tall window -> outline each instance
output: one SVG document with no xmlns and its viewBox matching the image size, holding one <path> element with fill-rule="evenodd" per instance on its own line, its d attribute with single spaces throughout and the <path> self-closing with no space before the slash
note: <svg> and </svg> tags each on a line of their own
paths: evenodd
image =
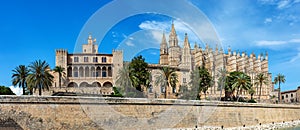
<svg viewBox="0 0 300 130">
<path fill-rule="evenodd" d="M 79 62 L 79 57 L 74 57 L 74 62 Z"/>
<path fill-rule="evenodd" d="M 103 67 L 102 70 L 102 77 L 107 77 L 106 67 Z"/>
<path fill-rule="evenodd" d="M 165 87 L 161 86 L 161 93 L 164 93 L 165 91 Z"/>
<path fill-rule="evenodd" d="M 106 57 L 102 57 L 102 63 L 106 63 Z"/>
<path fill-rule="evenodd" d="M 153 86 L 151 84 L 149 88 L 149 93 L 153 93 Z"/>
<path fill-rule="evenodd" d="M 103 71 L 102 73 L 102 77 L 106 77 L 107 76 L 106 71 Z"/>
<path fill-rule="evenodd" d="M 175 93 L 176 93 L 176 87 L 172 87 L 172 92 Z"/>
<path fill-rule="evenodd" d="M 74 77 L 78 77 L 78 71 L 75 71 L 74 73 Z"/>
<path fill-rule="evenodd" d="M 293 94 L 291 94 L 291 97 L 293 97 Z"/>
<path fill-rule="evenodd" d="M 93 57 L 93 62 L 98 62 L 98 57 Z"/>
<path fill-rule="evenodd" d="M 186 78 L 183 78 L 183 83 L 186 83 Z"/>
<path fill-rule="evenodd" d="M 88 59 L 88 57 L 84 57 L 84 62 L 89 62 Z"/>
</svg>

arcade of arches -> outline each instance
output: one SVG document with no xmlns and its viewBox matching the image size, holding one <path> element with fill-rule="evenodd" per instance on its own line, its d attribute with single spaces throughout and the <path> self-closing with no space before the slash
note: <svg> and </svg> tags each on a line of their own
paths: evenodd
<svg viewBox="0 0 300 130">
<path fill-rule="evenodd" d="M 110 66 L 94 66 L 96 67 L 92 66 L 69 66 L 67 70 L 68 77 L 112 77 L 112 67 Z"/>
</svg>

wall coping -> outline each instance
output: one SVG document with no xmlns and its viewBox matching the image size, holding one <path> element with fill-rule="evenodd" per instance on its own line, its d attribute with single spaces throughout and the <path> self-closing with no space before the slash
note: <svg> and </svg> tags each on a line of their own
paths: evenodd
<svg viewBox="0 0 300 130">
<path fill-rule="evenodd" d="M 196 106 L 208 106 L 227 107 L 231 107 L 264 108 L 277 108 L 296 109 L 300 109 L 300 105 L 284 104 L 276 104 L 256 103 L 252 103 L 232 102 L 214 101 L 200 100 L 202 101 L 196 100 L 190 100 L 172 99 L 168 99 L 134 98 L 130 98 L 108 97 L 92 97 L 70 96 L 18 96 L 4 95 L 0 95 L 0 104 L 62 104 L 85 105 L 139 105 L 167 105 Z"/>
</svg>

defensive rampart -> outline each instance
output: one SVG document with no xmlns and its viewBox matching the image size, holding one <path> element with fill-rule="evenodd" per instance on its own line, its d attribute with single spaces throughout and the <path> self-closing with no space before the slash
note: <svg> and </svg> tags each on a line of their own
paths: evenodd
<svg viewBox="0 0 300 130">
<path fill-rule="evenodd" d="M 300 106 L 294 105 L 257 104 L 205 101 L 196 101 L 153 99 L 138 99 L 116 98 L 88 97 L 49 97 L 27 96 L 0 96 L 0 129 L 5 128 L 28 129 L 148 129 L 171 128 L 191 128 L 205 126 L 222 126 L 227 127 L 256 125 L 260 123 L 267 123 L 300 120 Z"/>
</svg>

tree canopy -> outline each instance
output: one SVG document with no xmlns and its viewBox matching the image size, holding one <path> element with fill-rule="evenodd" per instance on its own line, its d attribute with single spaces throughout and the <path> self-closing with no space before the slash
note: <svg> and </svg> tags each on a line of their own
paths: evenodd
<svg viewBox="0 0 300 130">
<path fill-rule="evenodd" d="M 149 83 L 150 77 L 150 72 L 146 69 L 148 68 L 148 64 L 146 63 L 144 58 L 140 55 L 138 56 L 133 58 L 129 65 L 129 76 L 131 80 L 132 86 L 136 88 L 137 90 L 142 92 L 142 86 L 148 87 L 150 82 Z"/>
<path fill-rule="evenodd" d="M 3 86 L 0 86 L 0 95 L 15 95 L 17 94 L 13 93 L 11 89 L 7 87 Z"/>
</svg>

